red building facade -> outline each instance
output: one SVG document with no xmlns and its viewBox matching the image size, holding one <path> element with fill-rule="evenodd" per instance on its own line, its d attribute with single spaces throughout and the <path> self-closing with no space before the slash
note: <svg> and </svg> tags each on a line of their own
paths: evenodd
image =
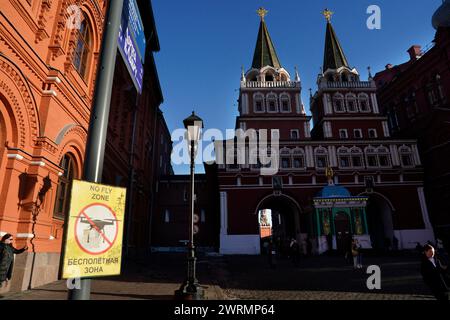
<svg viewBox="0 0 450 320">
<path fill-rule="evenodd" d="M 270 208 L 275 226 L 273 237 L 288 240 L 295 237 L 300 243 L 314 234 L 313 201 L 322 189 L 329 184 L 325 173 L 327 166 L 335 171 L 334 184 L 348 190 L 352 196 L 367 197 L 368 234 L 359 238 L 366 248 L 384 249 L 398 240 L 399 248 L 412 248 L 419 242 L 435 239 L 428 216 L 423 189 L 423 170 L 415 139 L 392 139 L 388 129 L 388 119 L 380 113 L 376 95 L 376 85 L 372 78 L 367 81 L 361 80 L 357 70 L 350 67 L 330 21 L 330 13 L 326 11 L 327 17 L 325 51 L 323 73 L 318 76 L 318 91 L 309 97 L 314 128 L 310 130 L 310 117 L 306 115 L 301 97 L 301 79 L 296 69 L 294 79 L 281 65 L 264 21 L 265 11 L 260 9 L 261 21 L 252 67 L 242 76 L 239 97 L 239 115 L 236 122 L 236 129 L 267 129 L 279 137 L 279 171 L 273 176 L 261 175 L 262 164 L 219 164 L 218 173 L 221 218 L 220 225 L 220 252 L 226 254 L 260 254 L 260 241 L 258 211 Z M 331 240 L 332 249 L 337 249 L 340 240 L 336 233 Z M 321 253 L 320 241 L 316 239 L 314 245 L 316 252 Z M 343 232 L 350 232 L 352 221 L 347 221 Z M 336 215 L 331 223 L 336 226 L 341 223 Z M 241 157 L 236 150 L 225 150 L 233 153 L 235 158 Z"/>
<path fill-rule="evenodd" d="M 9 0 L 0 2 L 0 234 L 11 233 L 16 238 L 15 247 L 29 246 L 29 252 L 16 257 L 13 279 L 5 290 L 19 291 L 56 280 L 58 272 L 63 233 L 64 218 L 68 211 L 71 181 L 81 178 L 89 118 L 108 0 L 65 1 L 31 0 L 25 1 Z M 161 152 L 159 148 L 155 148 L 156 136 L 165 124 L 158 108 L 162 100 L 162 96 L 152 52 L 160 50 L 150 2 L 139 2 L 141 13 L 145 13 L 144 25 L 148 40 L 143 94 L 138 98 L 120 54 L 117 60 L 105 160 L 103 183 L 127 187 L 129 197 L 135 205 L 128 207 L 127 248 L 142 249 L 149 246 L 150 236 L 149 216 L 154 199 L 151 195 L 155 187 L 152 181 L 159 174 L 152 160 L 159 158 L 154 152 Z M 81 24 L 78 29 L 72 27 L 74 8 L 80 11 Z M 136 179 L 129 180 L 130 172 Z"/>
<path fill-rule="evenodd" d="M 418 139 L 418 147 L 424 167 L 425 192 L 430 210 L 430 218 L 436 233 L 436 236 L 449 241 L 450 227 L 450 164 L 442 159 L 450 158 L 450 72 L 448 65 L 450 58 L 450 26 L 448 16 L 450 12 L 450 4 L 447 0 L 436 13 L 432 22 L 437 30 L 432 46 L 423 51 L 420 46 L 412 46 L 408 51 L 411 60 L 396 66 L 388 64 L 385 70 L 377 73 L 374 79 L 378 87 L 378 94 L 381 112 L 388 117 L 389 129 L 394 137 L 406 137 Z"/>
</svg>

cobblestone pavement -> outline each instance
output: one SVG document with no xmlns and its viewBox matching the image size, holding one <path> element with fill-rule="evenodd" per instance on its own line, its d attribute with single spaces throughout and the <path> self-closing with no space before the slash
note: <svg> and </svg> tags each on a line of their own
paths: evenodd
<svg viewBox="0 0 450 320">
<path fill-rule="evenodd" d="M 153 254 L 149 260 L 145 261 L 127 263 L 120 277 L 115 277 L 99 278 L 92 280 L 91 291 L 91 300 L 174 300 L 174 292 L 178 289 L 185 278 L 187 262 L 186 264 L 186 254 Z M 23 292 L 15 293 L 8 293 L 0 296 L 0 300 L 63 300 L 67 299 L 67 290 L 66 281 L 58 281 L 47 285 Z M 201 286 L 205 289 L 205 298 L 209 300 L 220 300 L 225 298 L 221 289 L 210 276 L 209 265 L 201 261 L 198 265 L 198 272 L 202 275 L 200 279 Z"/>
<path fill-rule="evenodd" d="M 434 300 L 430 292 L 423 282 L 419 271 L 420 265 L 416 255 L 412 253 L 403 254 L 397 256 L 379 257 L 367 257 L 363 260 L 365 267 L 361 270 L 354 270 L 352 265 L 342 257 L 314 257 L 302 259 L 298 266 L 294 266 L 292 262 L 287 259 L 278 259 L 275 270 L 270 268 L 266 257 L 243 256 L 225 257 L 216 260 L 217 277 L 227 299 L 272 300 Z M 366 283 L 370 275 L 366 273 L 368 265 L 379 265 L 381 270 L 381 290 L 369 290 Z"/>
<path fill-rule="evenodd" d="M 275 270 L 269 267 L 266 256 L 200 256 L 197 265 L 197 273 L 200 284 L 205 288 L 206 298 L 214 300 L 236 299 L 259 300 L 432 300 L 429 290 L 423 283 L 420 273 L 418 259 L 414 254 L 403 254 L 398 256 L 384 257 L 364 257 L 364 265 L 378 265 L 381 269 L 381 290 L 370 291 L 365 284 L 370 275 L 366 273 L 366 269 L 355 271 L 350 263 L 345 261 L 343 257 L 314 257 L 302 259 L 298 266 L 294 266 L 292 262 L 286 259 L 278 259 Z M 146 261 L 128 263 L 120 277 L 114 277 L 92 280 L 91 300 L 171 300 L 175 291 L 183 281 L 186 270 L 186 258 L 184 254 L 154 254 Z M 67 298 L 67 290 L 65 280 L 57 282 L 25 292 L 6 294 L 0 299 L 37 300 L 63 300 Z"/>
</svg>

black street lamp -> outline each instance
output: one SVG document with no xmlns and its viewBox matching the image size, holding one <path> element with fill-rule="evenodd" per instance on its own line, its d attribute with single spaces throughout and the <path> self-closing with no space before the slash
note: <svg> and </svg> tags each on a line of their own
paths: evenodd
<svg viewBox="0 0 450 320">
<path fill-rule="evenodd" d="M 189 217 L 189 233 L 188 254 L 187 261 L 188 259 L 187 279 L 184 281 L 179 290 L 175 291 L 176 298 L 190 300 L 201 300 L 204 294 L 203 290 L 199 285 L 196 275 L 196 261 L 194 241 L 193 237 L 194 235 L 193 224 L 194 216 L 194 203 L 195 199 L 194 186 L 194 175 L 195 165 L 194 161 L 197 151 L 201 133 L 201 129 L 203 128 L 203 120 L 197 116 L 192 111 L 192 115 L 187 118 L 183 121 L 184 125 L 187 130 L 187 137 L 188 147 L 190 154 L 190 182 L 191 186 L 190 190 Z"/>
</svg>

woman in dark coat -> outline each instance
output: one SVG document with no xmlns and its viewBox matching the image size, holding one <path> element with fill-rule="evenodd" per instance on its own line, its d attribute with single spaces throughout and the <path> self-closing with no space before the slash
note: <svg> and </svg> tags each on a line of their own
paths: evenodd
<svg viewBox="0 0 450 320">
<path fill-rule="evenodd" d="M 11 278 L 12 274 L 14 259 L 14 254 L 19 254 L 23 252 L 29 248 L 26 246 L 21 249 L 15 249 L 12 245 L 13 237 L 11 234 L 7 234 L 2 237 L 0 244 L 0 288 L 6 280 L 6 284 Z"/>
<path fill-rule="evenodd" d="M 447 269 L 447 266 L 444 266 L 436 256 L 435 258 L 435 250 L 433 246 L 428 244 L 424 246 L 424 250 L 421 265 L 421 271 L 423 278 L 424 282 L 428 285 L 436 299 L 444 301 L 448 301 L 448 293 L 449 289 L 445 282 L 445 273 Z"/>
</svg>

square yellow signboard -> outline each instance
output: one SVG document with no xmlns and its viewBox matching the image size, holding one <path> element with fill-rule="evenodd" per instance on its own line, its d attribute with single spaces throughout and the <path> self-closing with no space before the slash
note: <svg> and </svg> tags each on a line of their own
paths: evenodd
<svg viewBox="0 0 450 320">
<path fill-rule="evenodd" d="M 82 181 L 73 180 L 68 225 L 66 229 L 66 236 L 62 274 L 62 278 L 66 279 L 73 278 L 87 278 L 114 275 L 119 275 L 121 267 L 122 244 L 126 193 L 127 189 Z"/>
</svg>

